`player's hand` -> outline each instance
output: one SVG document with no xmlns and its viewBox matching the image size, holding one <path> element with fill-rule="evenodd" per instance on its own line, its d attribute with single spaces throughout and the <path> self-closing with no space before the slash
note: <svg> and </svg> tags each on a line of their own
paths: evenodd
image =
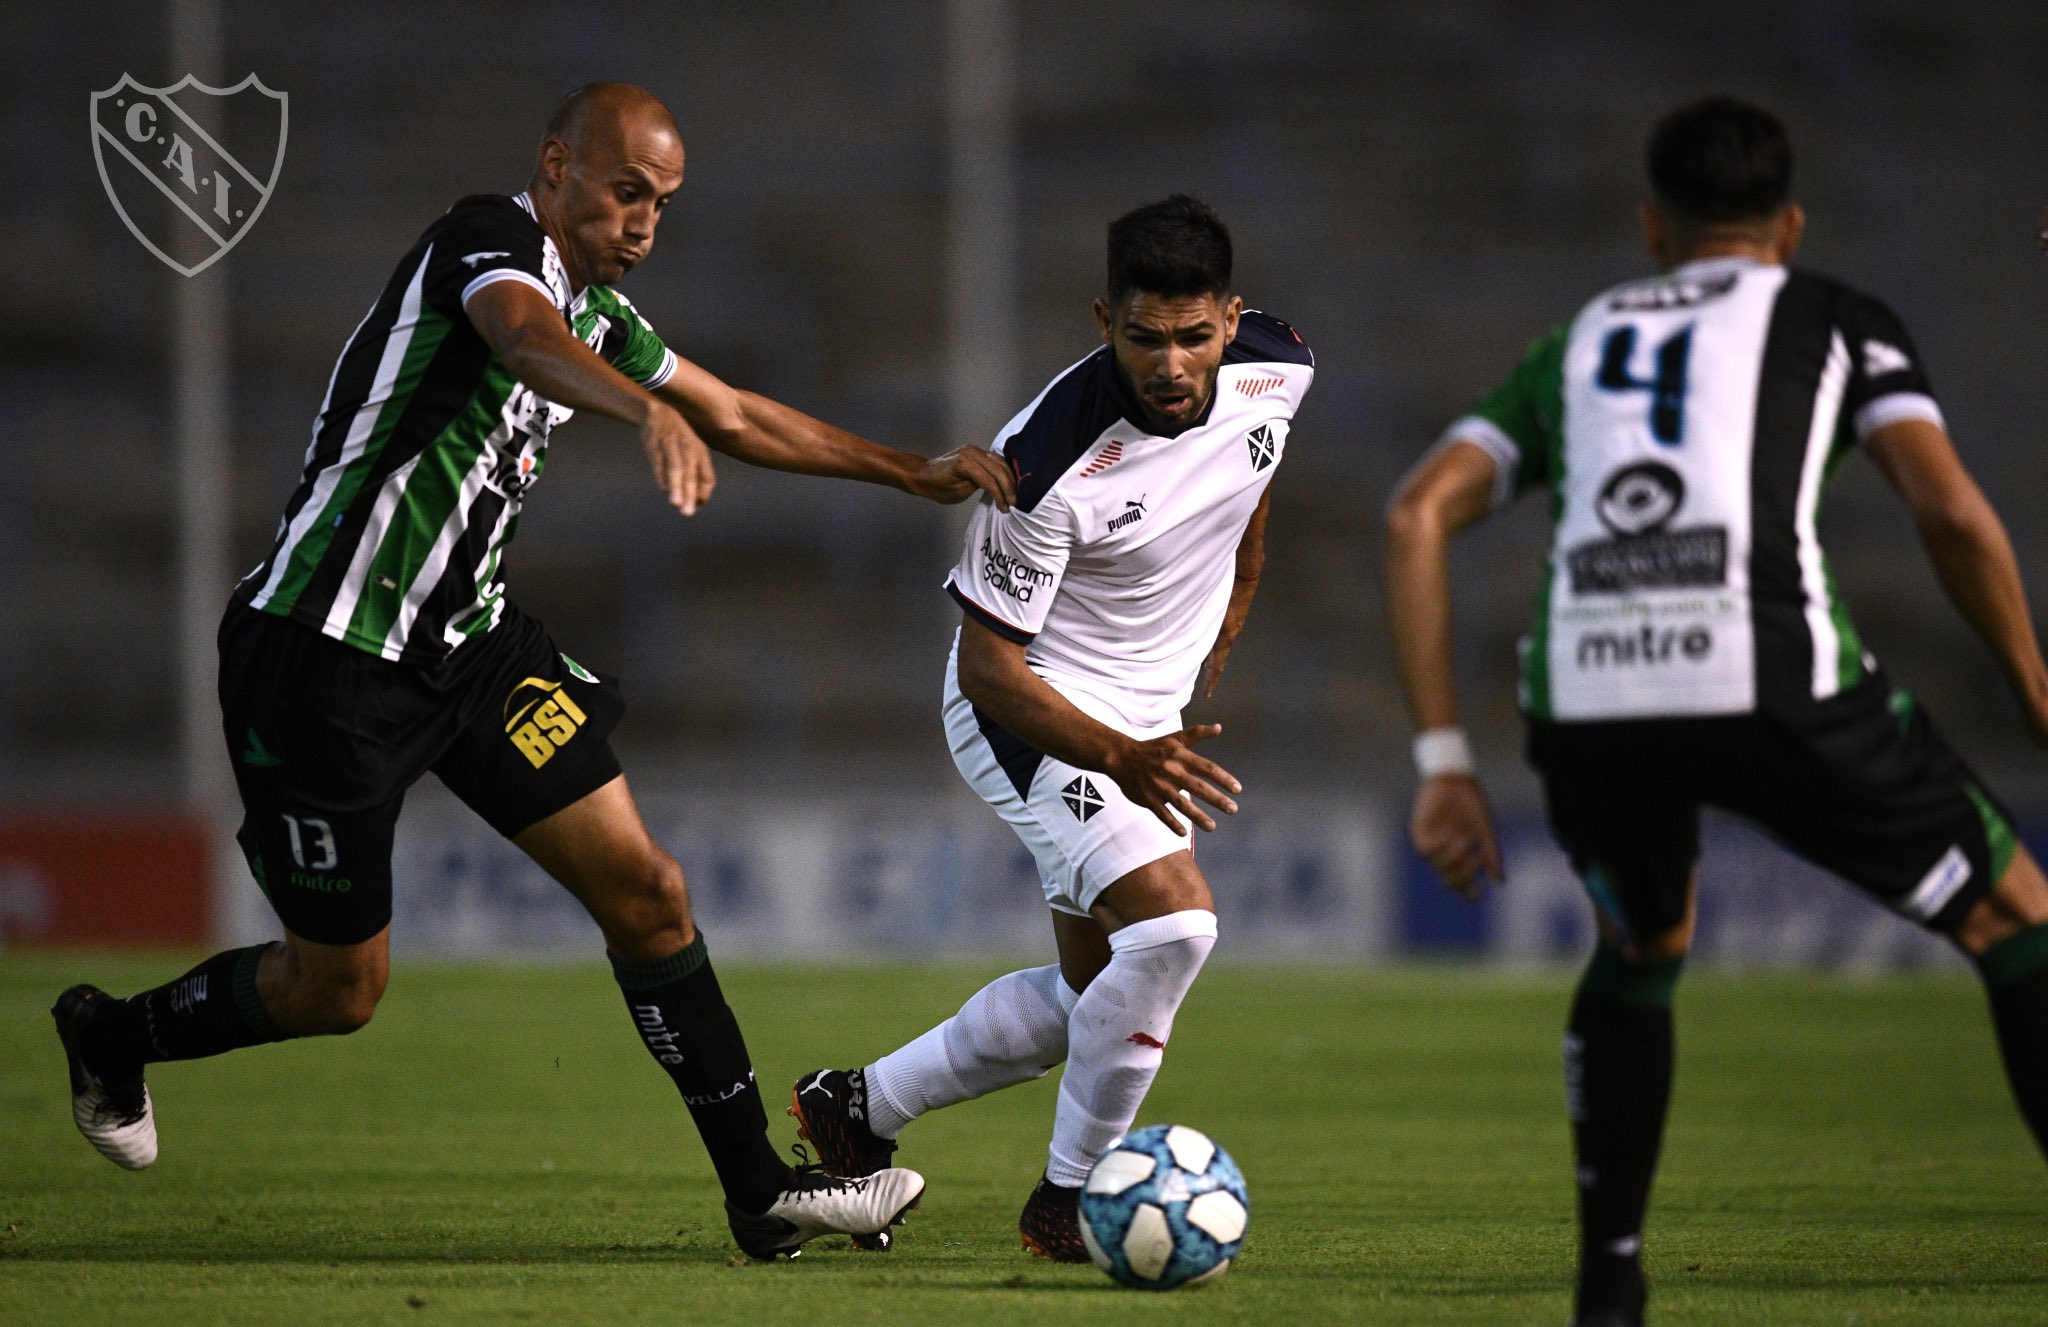
<svg viewBox="0 0 2048 1327">
<path fill-rule="evenodd" d="M 1477 780 L 1469 775 L 1442 774 L 1427 780 L 1417 792 L 1411 817 L 1410 836 L 1416 849 L 1449 888 L 1468 900 L 1477 900 L 1482 894 L 1481 872 L 1499 884 L 1503 876 L 1498 845 L 1489 810 Z"/>
<path fill-rule="evenodd" d="M 916 495 L 946 504 L 958 503 L 979 491 L 988 494 L 995 502 L 999 510 L 1008 511 L 1016 498 L 1015 481 L 1008 463 L 993 453 L 977 446 L 964 446 L 927 461 L 911 479 L 911 491 Z"/>
<path fill-rule="evenodd" d="M 663 402 L 653 401 L 640 427 L 640 435 L 657 487 L 662 490 L 670 504 L 684 516 L 692 516 L 711 495 L 717 481 L 709 449 L 678 412 Z"/>
<path fill-rule="evenodd" d="M 1217 827 L 1214 818 L 1196 804 L 1198 800 L 1234 816 L 1238 808 L 1230 794 L 1241 793 L 1243 785 L 1223 767 L 1193 752 L 1193 746 L 1222 732 L 1220 724 L 1199 724 L 1150 741 L 1134 742 L 1104 770 L 1131 800 L 1146 807 L 1177 835 L 1189 835 L 1183 817 L 1208 833 Z"/>
</svg>

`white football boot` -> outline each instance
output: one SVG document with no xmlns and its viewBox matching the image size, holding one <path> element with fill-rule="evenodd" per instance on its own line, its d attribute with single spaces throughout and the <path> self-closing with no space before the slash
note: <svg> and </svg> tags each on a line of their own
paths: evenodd
<svg viewBox="0 0 2048 1327">
<path fill-rule="evenodd" d="M 781 1255 L 794 1258 L 806 1241 L 825 1234 L 872 1235 L 889 1232 L 920 1200 L 926 1182 L 918 1172 L 898 1167 L 885 1168 L 865 1177 L 830 1176 L 814 1164 L 794 1168 L 789 1183 L 762 1214 L 748 1214 L 726 1203 L 730 1229 L 741 1250 L 750 1258 L 765 1260 Z"/>
<path fill-rule="evenodd" d="M 67 1057 L 72 1094 L 73 1118 L 80 1132 L 105 1157 L 128 1170 L 142 1170 L 158 1159 L 158 1141 L 149 1094 L 140 1068 L 126 1078 L 102 1078 L 87 1066 L 80 1044 L 83 1032 L 111 997 L 91 985 L 76 985 L 62 992 L 51 1011 Z"/>
</svg>

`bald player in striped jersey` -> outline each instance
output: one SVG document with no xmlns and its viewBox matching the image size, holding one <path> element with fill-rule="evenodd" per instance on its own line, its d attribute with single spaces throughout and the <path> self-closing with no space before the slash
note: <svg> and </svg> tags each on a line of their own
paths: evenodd
<svg viewBox="0 0 2048 1327">
<path fill-rule="evenodd" d="M 679 1090 L 716 1169 L 735 1241 L 752 1257 L 792 1254 L 820 1232 L 884 1233 L 921 1194 L 923 1179 L 901 1168 L 852 1182 L 784 1164 L 771 1144 L 748 1052 L 692 919 L 680 868 L 648 835 L 607 738 L 623 711 L 617 683 L 578 664 L 506 599 L 502 564 L 525 497 L 544 469 L 551 432 L 578 409 L 602 413 L 636 428 L 659 487 L 684 516 L 710 496 L 715 478 L 704 442 L 753 465 L 880 483 L 948 503 L 982 490 L 1005 502 L 1015 491 L 1005 467 L 973 447 L 931 461 L 881 447 L 724 383 L 674 354 L 614 284 L 649 255 L 659 219 L 682 183 L 684 149 L 670 113 L 642 88 L 595 83 L 571 95 L 549 122 L 527 191 L 460 199 L 410 249 L 340 355 L 271 553 L 238 587 L 220 628 L 223 727 L 246 814 L 237 840 L 284 929 L 282 941 L 221 953 L 165 986 L 120 1001 L 84 984 L 65 991 L 53 1010 L 68 1057 L 77 1125 L 105 1156 L 132 1170 L 151 1164 L 158 1148 L 144 1066 L 296 1037 L 354 1032 L 370 1020 L 388 977 L 392 835 L 406 790 L 429 771 L 571 891 L 598 924 L 636 1031 Z"/>
<path fill-rule="evenodd" d="M 1815 523 L 1825 484 L 1840 463 L 1866 453 L 1905 501 L 1947 594 L 2002 665 L 2033 735 L 2048 740 L 2048 678 L 2005 529 L 1957 457 L 1913 342 L 1889 308 L 1844 284 L 1789 266 L 1805 217 L 1788 199 L 1792 157 L 1783 127 L 1765 110 L 1719 97 L 1673 111 L 1651 137 L 1644 238 L 1665 272 L 1603 292 L 1530 349 L 1515 372 L 1448 432 L 1405 482 L 1390 510 L 1386 569 L 1390 628 L 1418 729 L 1413 841 L 1448 885 L 1469 897 L 1500 870 L 1498 847 L 1457 715 L 1445 549 L 1449 536 L 1527 489 L 1547 489 L 1555 527 L 1535 625 L 1524 644 L 1521 699 L 1554 830 L 1595 905 L 1598 944 L 1573 1005 L 1564 1049 L 1577 1164 L 1581 1249 L 1575 1320 L 1584 1327 L 1642 1322 L 1641 1230 L 1673 1073 L 1672 994 L 1692 936 L 1700 806 L 1738 813 L 1914 922 L 1948 938 L 1979 967 L 2017 1104 L 2039 1142 L 2048 1148 L 2048 886 L 1999 802 L 1932 728 L 1924 708 L 1867 653 L 1832 582 Z"/>
</svg>

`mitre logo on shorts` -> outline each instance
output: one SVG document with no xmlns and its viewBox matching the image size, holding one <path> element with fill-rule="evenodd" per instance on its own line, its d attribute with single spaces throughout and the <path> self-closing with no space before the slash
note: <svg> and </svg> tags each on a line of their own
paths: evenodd
<svg viewBox="0 0 2048 1327">
<path fill-rule="evenodd" d="M 1261 424 L 1246 437 L 1251 459 L 1255 472 L 1269 468 L 1274 462 L 1276 449 L 1272 430 L 1270 424 Z"/>
<path fill-rule="evenodd" d="M 1028 603 L 1037 589 L 1049 586 L 1054 579 L 1051 573 L 1035 567 L 1001 550 L 994 548 L 988 538 L 984 537 L 979 548 L 982 558 L 981 576 L 988 585 L 1020 603 Z"/>
<path fill-rule="evenodd" d="M 579 731 L 588 718 L 560 683 L 530 676 L 514 687 L 505 704 L 505 731 L 510 741 L 536 770 L 544 765 Z"/>
<path fill-rule="evenodd" d="M 1086 776 L 1078 776 L 1062 789 L 1062 800 L 1077 819 L 1084 823 L 1105 806 L 1104 800 L 1096 788 Z"/>
<path fill-rule="evenodd" d="M 189 75 L 170 87 L 148 87 L 123 74 L 113 87 L 91 94 L 90 113 L 95 161 L 107 195 L 130 232 L 165 264 L 189 278 L 215 263 L 247 234 L 269 201 L 285 152 L 288 123 L 288 95 L 266 88 L 253 73 L 232 87 L 210 87 Z"/>
</svg>

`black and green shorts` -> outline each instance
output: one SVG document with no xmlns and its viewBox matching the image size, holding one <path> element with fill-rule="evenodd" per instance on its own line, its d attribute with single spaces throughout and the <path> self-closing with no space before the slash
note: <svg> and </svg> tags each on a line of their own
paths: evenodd
<svg viewBox="0 0 2048 1327">
<path fill-rule="evenodd" d="M 221 623 L 219 688 L 224 730 L 245 815 L 237 836 L 255 878 L 291 933 L 322 944 L 354 944 L 372 938 L 388 926 L 392 911 L 391 857 L 394 833 L 405 792 L 429 771 L 508 839 L 610 782 L 621 770 L 608 740 L 625 707 L 617 680 L 589 672 L 560 653 L 541 624 L 509 608 L 498 625 L 427 668 L 389 661 L 262 610 L 234 606 Z"/>
<path fill-rule="evenodd" d="M 1875 673 L 1854 687 L 1790 716 L 1775 713 L 1587 722 L 1528 721 L 1528 756 L 1543 780 L 1551 827 L 1602 916 L 1629 945 L 1667 931 L 1684 920 L 1691 877 L 1699 854 L 1701 807 L 1711 806 L 1754 822 L 1795 854 L 1840 876 L 1887 906 L 1934 931 L 1949 932 L 2003 875 L 2018 845 L 2011 818 L 1937 732 L 1909 694 Z"/>
</svg>

